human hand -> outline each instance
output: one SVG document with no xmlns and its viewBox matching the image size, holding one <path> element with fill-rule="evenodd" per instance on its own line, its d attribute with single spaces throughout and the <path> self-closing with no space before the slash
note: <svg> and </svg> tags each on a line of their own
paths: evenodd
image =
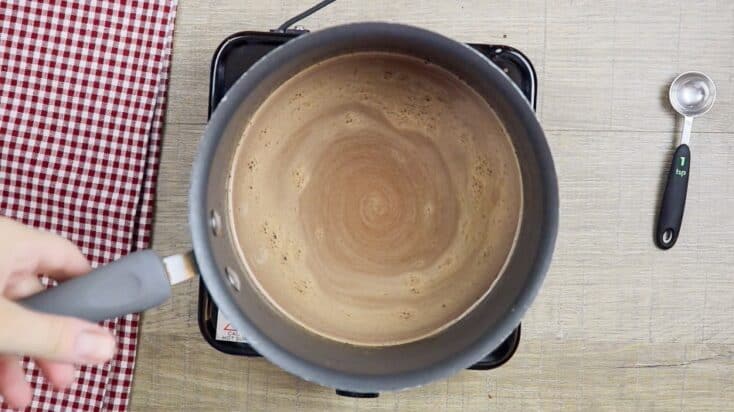
<svg viewBox="0 0 734 412">
<path fill-rule="evenodd" d="M 30 385 L 25 381 L 23 370 L 19 361 L 22 355 L 31 356 L 48 380 L 58 389 L 63 389 L 70 385 L 74 378 L 74 364 L 99 364 L 111 359 L 115 351 L 115 342 L 110 332 L 101 326 L 80 319 L 44 314 L 23 308 L 13 301 L 43 290 L 38 275 L 43 274 L 60 281 L 88 273 L 92 268 L 75 245 L 62 237 L 32 229 L 14 221 L 0 216 L 0 394 L 9 406 L 21 408 L 30 403 L 32 396 Z"/>
</svg>

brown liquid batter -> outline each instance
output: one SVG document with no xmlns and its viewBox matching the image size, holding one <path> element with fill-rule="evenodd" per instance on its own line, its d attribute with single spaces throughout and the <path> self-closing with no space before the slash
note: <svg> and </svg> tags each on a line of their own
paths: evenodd
<svg viewBox="0 0 734 412">
<path fill-rule="evenodd" d="M 339 341 L 360 345 L 380 346 L 404 343 L 427 337 L 455 322 L 485 295 L 501 272 L 515 241 L 522 201 L 520 172 L 515 152 L 497 116 L 483 99 L 457 77 L 432 64 L 406 56 L 384 53 L 359 53 L 334 58 L 308 68 L 281 86 L 261 105 L 248 126 L 235 156 L 230 187 L 231 214 L 237 241 L 250 270 L 249 279 L 282 314 L 315 333 Z"/>
</svg>

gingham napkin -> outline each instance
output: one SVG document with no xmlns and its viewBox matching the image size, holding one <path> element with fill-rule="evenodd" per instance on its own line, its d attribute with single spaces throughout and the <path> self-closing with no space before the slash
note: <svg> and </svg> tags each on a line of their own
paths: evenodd
<svg viewBox="0 0 734 412">
<path fill-rule="evenodd" d="M 149 245 L 154 195 L 172 40 L 176 0 L 106 1 L 0 1 L 0 214 L 60 234 L 76 242 L 95 267 Z M 128 316 L 103 323 L 118 337 L 118 352 L 115 359 L 101 367 L 83 367 L 75 384 L 65 392 L 55 392 L 30 361 L 26 361 L 27 374 L 34 387 L 34 400 L 29 410 L 92 410 L 117 411 L 126 409 L 133 374 L 138 326 L 138 315 Z"/>
</svg>

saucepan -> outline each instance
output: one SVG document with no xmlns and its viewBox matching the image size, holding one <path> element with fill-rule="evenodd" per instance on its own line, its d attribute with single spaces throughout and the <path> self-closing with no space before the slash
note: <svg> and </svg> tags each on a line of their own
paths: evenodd
<svg viewBox="0 0 734 412">
<path fill-rule="evenodd" d="M 193 168 L 189 198 L 189 222 L 194 252 L 161 259 L 151 250 L 135 252 L 84 277 L 67 282 L 26 299 L 21 303 L 37 310 L 84 318 L 96 321 L 150 308 L 160 304 L 171 295 L 170 284 L 200 274 L 216 304 L 256 350 L 276 365 L 306 380 L 334 388 L 361 393 L 397 390 L 417 386 L 448 376 L 475 363 L 494 349 L 516 328 L 538 291 L 550 264 L 558 226 L 558 189 L 553 160 L 542 129 L 532 109 L 519 90 L 497 66 L 469 47 L 438 34 L 415 27 L 384 23 L 358 23 L 334 27 L 302 35 L 266 55 L 239 79 L 220 102 L 206 127 Z M 228 175 L 235 151 L 248 121 L 258 107 L 279 85 L 313 64 L 336 56 L 363 51 L 368 52 L 380 51 L 408 55 L 429 61 L 458 76 L 491 106 L 498 116 L 511 140 L 519 160 L 523 198 L 520 223 L 515 244 L 502 274 L 487 294 L 463 317 L 436 335 L 405 344 L 383 347 L 364 347 L 337 342 L 314 334 L 279 314 L 245 277 L 247 268 L 240 259 L 226 208 Z"/>
</svg>

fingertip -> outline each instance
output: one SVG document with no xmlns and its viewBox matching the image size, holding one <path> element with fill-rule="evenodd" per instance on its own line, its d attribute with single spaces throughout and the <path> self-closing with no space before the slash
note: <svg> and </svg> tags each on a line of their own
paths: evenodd
<svg viewBox="0 0 734 412">
<path fill-rule="evenodd" d="M 65 246 L 65 257 L 66 255 L 65 263 L 61 269 L 64 274 L 75 276 L 85 274 L 91 271 L 92 267 L 90 263 L 81 251 L 78 246 L 71 241 L 65 238 L 61 238 Z"/>
<path fill-rule="evenodd" d="M 83 363 L 96 364 L 104 363 L 112 359 L 117 351 L 115 338 L 108 330 L 97 325 L 96 327 L 87 329 L 81 332 L 77 337 L 75 343 L 75 354 Z"/>
<path fill-rule="evenodd" d="M 65 390 L 75 381 L 75 367 L 71 364 L 55 362 L 43 359 L 39 359 L 36 361 L 46 379 L 53 385 L 56 390 Z"/>
<path fill-rule="evenodd" d="M 23 409 L 32 401 L 32 391 L 28 382 L 26 382 L 24 373 L 17 358 L 13 357 L 0 357 L 0 394 L 6 404 L 12 408 Z"/>
<path fill-rule="evenodd" d="M 44 232 L 45 253 L 39 257 L 39 271 L 49 276 L 58 280 L 63 280 L 67 278 L 87 274 L 92 270 L 90 263 L 86 258 L 78 247 L 71 241 L 67 239 L 49 232 Z"/>
<path fill-rule="evenodd" d="M 10 395 L 5 398 L 5 402 L 12 408 L 20 410 L 24 409 L 31 403 L 33 395 L 30 385 L 24 382 L 22 390 L 16 392 Z"/>
</svg>

